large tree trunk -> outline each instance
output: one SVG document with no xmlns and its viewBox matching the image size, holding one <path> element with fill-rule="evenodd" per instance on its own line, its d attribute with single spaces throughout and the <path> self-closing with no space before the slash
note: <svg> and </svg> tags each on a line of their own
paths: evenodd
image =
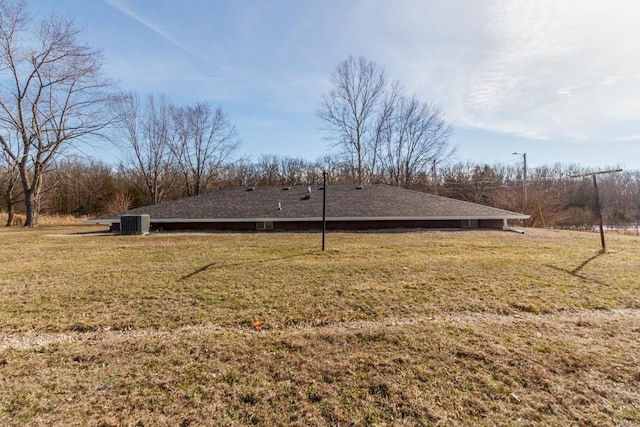
<svg viewBox="0 0 640 427">
<path fill-rule="evenodd" d="M 26 216 L 25 220 L 24 227 L 31 228 L 37 228 L 38 224 L 39 208 L 38 204 L 39 194 L 35 194 L 35 192 L 32 188 L 28 190 L 25 190 L 25 212 Z"/>
<path fill-rule="evenodd" d="M 24 227 L 31 228 L 35 228 L 38 226 L 39 202 L 41 183 L 41 172 L 38 168 L 30 174 L 26 162 L 24 158 L 19 167 L 20 177 L 22 183 L 23 189 L 25 208 L 25 215 L 26 215 Z"/>
<path fill-rule="evenodd" d="M 14 210 L 12 205 L 8 205 L 7 210 L 7 221 L 5 226 L 8 227 L 9 227 L 12 225 L 14 216 Z"/>
</svg>

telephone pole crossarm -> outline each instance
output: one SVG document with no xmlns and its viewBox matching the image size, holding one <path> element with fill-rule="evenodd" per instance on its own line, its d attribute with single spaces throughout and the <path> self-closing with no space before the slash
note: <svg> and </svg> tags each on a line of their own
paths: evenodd
<svg viewBox="0 0 640 427">
<path fill-rule="evenodd" d="M 602 171 L 592 172 L 581 174 L 572 175 L 569 177 L 574 178 L 592 176 L 603 174 L 614 173 L 621 172 L 624 170 L 622 169 L 611 169 L 613 170 L 608 170 Z"/>
</svg>

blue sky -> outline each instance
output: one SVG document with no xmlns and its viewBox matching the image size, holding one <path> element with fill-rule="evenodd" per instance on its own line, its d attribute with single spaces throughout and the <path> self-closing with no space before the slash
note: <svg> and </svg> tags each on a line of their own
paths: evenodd
<svg viewBox="0 0 640 427">
<path fill-rule="evenodd" d="M 455 129 L 450 141 L 457 147 L 456 160 L 494 164 L 522 161 L 512 152 L 526 152 L 529 164 L 577 163 L 592 168 L 615 166 L 640 170 L 640 25 L 640 4 L 634 0 L 539 0 L 533 1 L 493 0 L 80 0 L 30 0 L 31 10 L 41 15 L 54 11 L 75 16 L 75 23 L 84 28 L 81 38 L 104 51 L 107 73 L 125 89 L 140 93 L 163 93 L 176 103 L 193 103 L 206 100 L 223 106 L 236 126 L 243 141 L 241 153 L 256 158 L 260 154 L 276 154 L 313 159 L 329 153 L 316 112 L 322 95 L 330 89 L 330 75 L 339 62 L 350 56 L 363 56 L 384 67 L 390 79 L 401 81 L 407 93 L 440 106 Z M 95 149 L 95 154 L 106 159 L 117 158 L 116 151 Z"/>
</svg>

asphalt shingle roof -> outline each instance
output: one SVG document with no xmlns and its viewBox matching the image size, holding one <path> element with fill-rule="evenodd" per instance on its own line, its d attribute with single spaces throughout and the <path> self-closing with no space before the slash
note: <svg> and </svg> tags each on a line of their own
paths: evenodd
<svg viewBox="0 0 640 427">
<path fill-rule="evenodd" d="M 264 220 L 268 221 L 305 220 L 314 220 L 322 217 L 323 194 L 322 186 L 311 186 L 236 188 L 130 210 L 125 214 L 149 214 L 152 221 L 164 221 L 175 220 L 187 222 L 209 220 L 213 222 L 234 220 L 241 221 Z M 375 185 L 359 187 L 354 185 L 327 186 L 326 202 L 326 219 L 375 220 L 392 219 L 525 219 L 526 215 L 482 205 L 386 185 Z M 91 222 L 118 222 L 121 214 L 92 219 Z"/>
</svg>

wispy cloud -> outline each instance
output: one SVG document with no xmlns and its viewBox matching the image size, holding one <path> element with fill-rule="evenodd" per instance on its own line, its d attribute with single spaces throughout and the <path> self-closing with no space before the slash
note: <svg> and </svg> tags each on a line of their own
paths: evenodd
<svg viewBox="0 0 640 427">
<path fill-rule="evenodd" d="M 131 7 L 131 3 L 124 0 L 103 0 L 108 4 L 130 18 L 146 27 L 181 49 L 186 50 L 184 46 L 172 37 L 168 32 L 164 31 L 161 27 L 156 25 L 150 20 L 138 13 Z"/>
<path fill-rule="evenodd" d="M 640 99 L 628 97 L 639 85 L 640 58 L 636 46 L 640 33 L 632 16 L 637 16 L 638 6 L 631 2 L 614 1 L 609 3 L 577 0 L 540 0 L 535 2 L 518 2 L 496 1 L 491 5 L 486 30 L 489 36 L 489 54 L 476 64 L 475 70 L 464 91 L 464 114 L 458 116 L 463 125 L 515 133 L 522 136 L 545 139 L 564 138 L 582 141 L 626 139 L 638 133 L 637 127 L 630 135 L 627 121 L 640 119 Z M 629 79 L 620 79 L 620 70 L 631 71 Z"/>
<path fill-rule="evenodd" d="M 150 80 L 166 80 L 187 81 L 201 81 L 220 80 L 224 80 L 224 78 L 220 77 L 151 77 L 147 79 Z"/>
<path fill-rule="evenodd" d="M 410 92 L 415 92 L 421 98 L 437 102 L 456 126 L 502 133 L 529 138 L 582 142 L 631 139 L 640 132 L 640 97 L 633 96 L 640 84 L 640 28 L 636 22 L 640 12 L 640 3 L 629 0 L 538 0 L 531 2 L 500 0 L 411 2 L 400 0 L 392 3 L 371 1 L 360 3 L 353 33 L 355 40 L 363 40 L 364 54 L 386 66 L 392 78 L 398 78 Z"/>
<path fill-rule="evenodd" d="M 172 32 L 167 30 L 157 23 L 138 12 L 131 6 L 132 3 L 125 0 L 103 0 L 108 4 L 128 17 L 142 25 L 158 35 L 184 52 L 210 64 L 211 63 L 210 59 L 191 47 L 190 45 L 181 41 L 179 37 L 175 36 Z"/>
</svg>

